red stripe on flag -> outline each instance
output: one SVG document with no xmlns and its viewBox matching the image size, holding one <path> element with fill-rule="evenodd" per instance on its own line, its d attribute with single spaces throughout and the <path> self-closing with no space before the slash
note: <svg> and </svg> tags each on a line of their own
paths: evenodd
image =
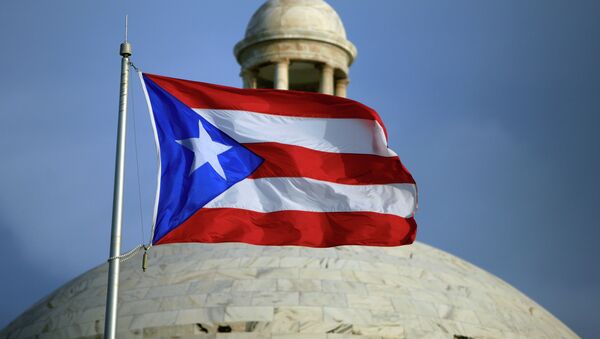
<svg viewBox="0 0 600 339">
<path fill-rule="evenodd" d="M 352 185 L 375 184 L 406 183 L 415 183 L 414 179 L 401 163 L 398 157 L 384 157 L 375 155 L 359 154 L 332 153 L 313 150 L 302 147 L 276 143 L 256 143 L 243 145 L 266 160 L 250 177 L 254 179 L 272 177 L 305 177 L 325 181 Z"/>
<path fill-rule="evenodd" d="M 243 89 L 174 78 L 145 73 L 145 76 L 170 93 L 190 108 L 207 109 L 222 109 L 247 111 L 277 115 L 289 116 L 323 118 L 351 118 L 376 120 L 388 136 L 382 121 L 377 112 L 365 105 L 350 99 L 316 93 L 265 89 Z"/>
<path fill-rule="evenodd" d="M 327 212 L 285 211 L 265 213 L 239 209 L 221 208 L 204 208 L 195 213 L 192 217 L 160 239 L 156 244 L 188 242 L 216 243 L 225 242 L 240 242 L 258 245 L 292 245 L 314 247 L 329 247 L 345 245 L 382 246 L 397 246 L 411 243 L 415 240 L 416 228 L 416 223 L 413 218 L 404 218 L 392 215 L 369 212 Z"/>
</svg>

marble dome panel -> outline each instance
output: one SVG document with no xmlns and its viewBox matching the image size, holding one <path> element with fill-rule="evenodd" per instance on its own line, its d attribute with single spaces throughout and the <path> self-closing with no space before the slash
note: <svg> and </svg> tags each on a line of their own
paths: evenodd
<svg viewBox="0 0 600 339">
<path fill-rule="evenodd" d="M 451 338 L 456 335 L 472 338 L 578 338 L 575 334 L 543 308 L 498 278 L 456 257 L 421 243 L 408 246 L 385 248 L 350 246 L 321 249 L 294 247 L 267 247 L 239 244 L 185 244 L 163 245 L 151 248 L 148 272 L 141 272 L 139 255 L 123 263 L 120 282 L 118 334 L 119 338 L 360 338 Z M 98 338 L 103 330 L 107 275 L 107 265 L 100 265 L 66 284 L 33 306 L 0 332 L 0 338 Z"/>
</svg>

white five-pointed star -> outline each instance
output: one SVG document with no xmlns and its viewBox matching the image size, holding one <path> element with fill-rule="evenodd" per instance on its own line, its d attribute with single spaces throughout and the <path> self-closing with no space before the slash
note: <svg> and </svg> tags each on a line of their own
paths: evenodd
<svg viewBox="0 0 600 339">
<path fill-rule="evenodd" d="M 204 128 L 200 120 L 198 123 L 199 127 L 199 137 L 180 140 L 176 140 L 176 142 L 194 152 L 194 161 L 188 175 L 190 175 L 198 168 L 208 162 L 216 172 L 224 179 L 226 179 L 226 177 L 222 167 L 218 159 L 218 155 L 223 153 L 233 147 L 213 141 L 210 136 Z"/>
</svg>

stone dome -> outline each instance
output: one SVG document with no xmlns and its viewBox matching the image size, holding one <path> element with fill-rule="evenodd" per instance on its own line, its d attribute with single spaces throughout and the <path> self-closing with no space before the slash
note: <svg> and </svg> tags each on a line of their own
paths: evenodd
<svg viewBox="0 0 600 339">
<path fill-rule="evenodd" d="M 312 36 L 317 38 L 342 39 L 346 39 L 346 33 L 340 17 L 332 7 L 322 0 L 270 0 L 261 6 L 252 17 L 247 27 L 245 37 L 248 38 L 260 35 L 270 34 L 271 35 L 286 35 L 295 34 Z"/>
<path fill-rule="evenodd" d="M 323 0 L 268 0 L 253 15 L 247 26 L 244 39 L 235 46 L 234 52 L 239 61 L 244 58 L 240 56 L 244 50 L 265 42 L 287 40 L 305 40 L 326 43 L 341 49 L 346 53 L 350 64 L 356 55 L 356 48 L 346 37 L 346 33 L 342 22 L 336 11 Z"/>
<path fill-rule="evenodd" d="M 118 338 L 203 338 L 454 338 L 578 338 L 575 334 L 543 308 L 500 279 L 456 257 L 421 243 L 408 246 L 388 248 L 350 246 L 321 249 L 294 247 L 267 247 L 239 244 L 183 244 L 163 245 L 151 248 L 148 272 L 140 271 L 140 254 L 122 264 L 119 300 Z M 104 264 L 87 272 L 63 286 L 33 306 L 0 332 L 0 338 L 98 338 L 103 330 L 108 265 Z"/>
</svg>

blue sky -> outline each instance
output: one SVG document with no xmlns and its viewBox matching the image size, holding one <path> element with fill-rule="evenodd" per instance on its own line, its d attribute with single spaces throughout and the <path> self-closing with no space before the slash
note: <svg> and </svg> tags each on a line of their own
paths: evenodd
<svg viewBox="0 0 600 339">
<path fill-rule="evenodd" d="M 597 131 L 600 121 L 600 3 L 596 1 L 513 0 L 495 1 L 350 1 L 330 1 L 345 23 L 348 35 L 358 48 L 358 57 L 351 69 L 349 96 L 377 109 L 387 126 L 391 144 L 418 181 L 420 191 L 419 240 L 453 253 L 501 277 L 541 304 L 583 337 L 598 337 L 597 311 L 600 307 L 600 271 L 598 267 L 600 224 L 594 213 L 600 204 L 600 142 Z M 120 59 L 118 52 L 124 14 L 130 14 L 130 37 L 134 50 L 133 60 L 143 71 L 240 87 L 239 68 L 232 54 L 233 45 L 242 38 L 246 23 L 262 1 L 64 1 L 42 2 L 7 0 L 0 3 L 0 68 L 0 233 L 4 237 L 0 252 L 3 277 L 0 281 L 0 327 L 6 324 L 42 296 L 108 258 Z M 152 134 L 139 83 L 133 80 L 127 163 L 124 250 L 148 238 L 156 167 Z M 136 142 L 139 166 L 140 200 L 135 156 Z"/>
</svg>

